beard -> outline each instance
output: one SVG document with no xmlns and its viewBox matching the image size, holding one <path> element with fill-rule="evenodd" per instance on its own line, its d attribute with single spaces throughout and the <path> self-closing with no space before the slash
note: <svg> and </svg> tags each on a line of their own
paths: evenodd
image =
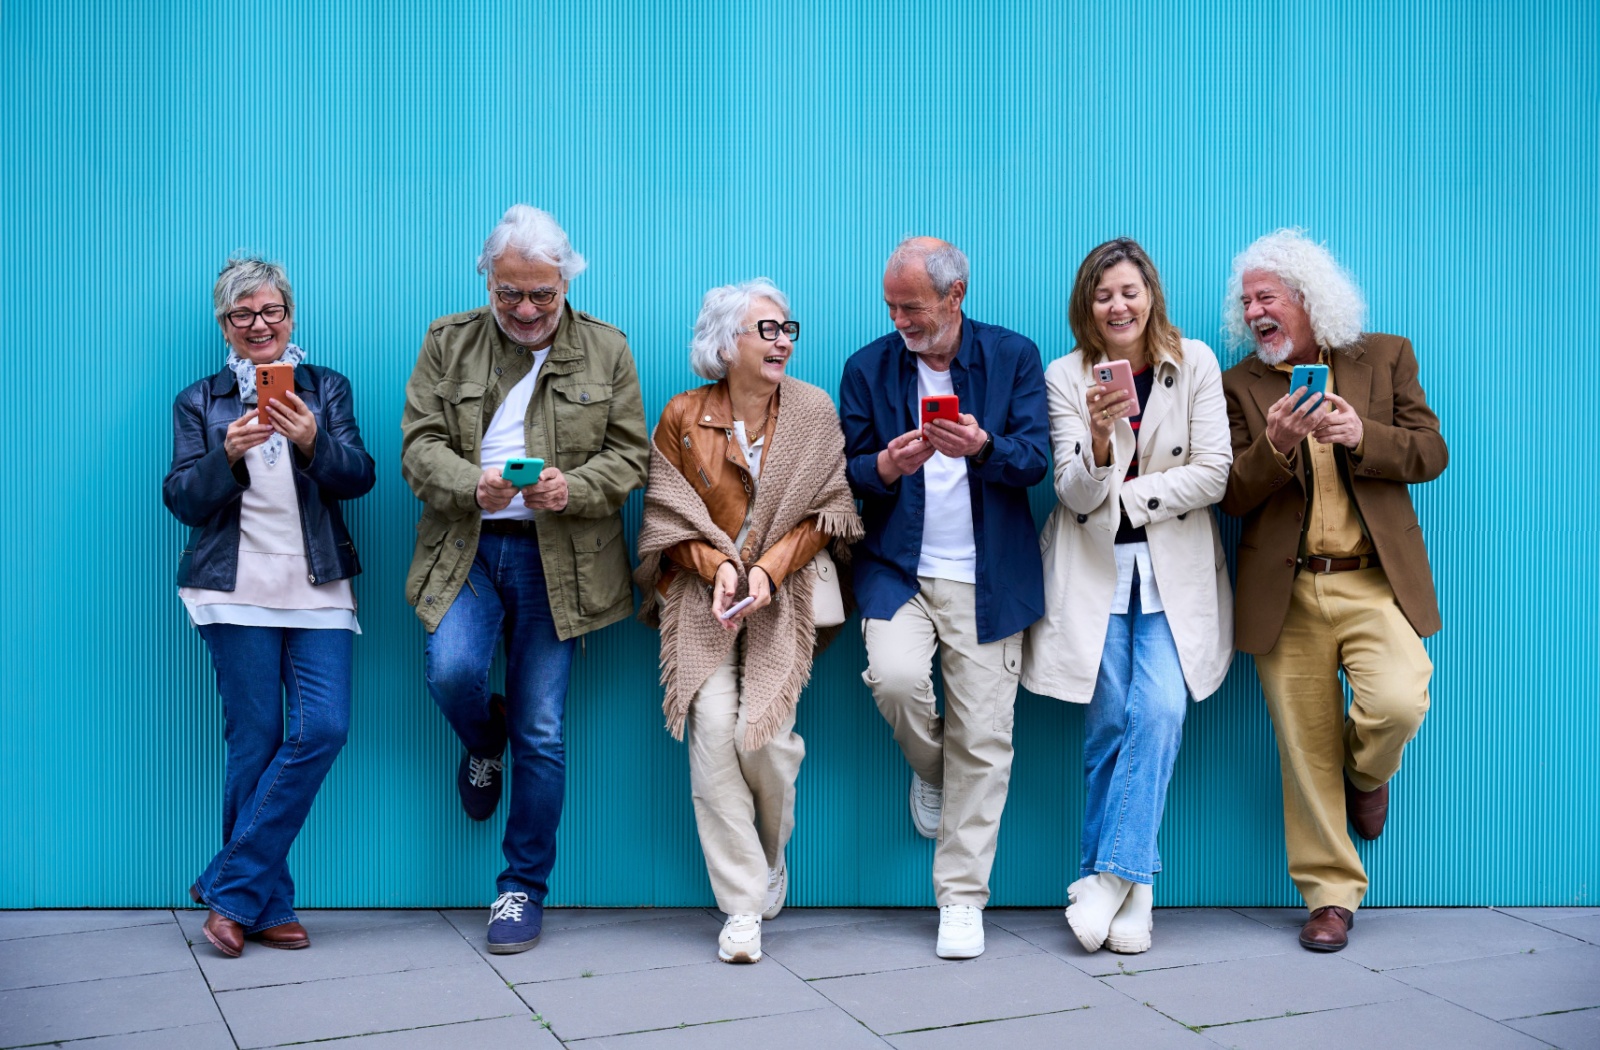
<svg viewBox="0 0 1600 1050">
<path fill-rule="evenodd" d="M 1277 349 L 1270 349 L 1264 345 L 1257 339 L 1255 350 L 1257 357 L 1264 363 L 1270 366 L 1276 366 L 1291 357 L 1295 352 L 1295 347 L 1292 339 L 1286 335 Z"/>
</svg>

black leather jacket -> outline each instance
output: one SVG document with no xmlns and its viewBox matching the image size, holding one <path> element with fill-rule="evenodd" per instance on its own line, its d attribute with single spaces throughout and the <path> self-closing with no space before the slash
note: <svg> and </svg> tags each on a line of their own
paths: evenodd
<svg viewBox="0 0 1600 1050">
<path fill-rule="evenodd" d="M 169 510 L 192 530 L 177 571 L 177 585 L 225 591 L 235 589 L 238 560 L 240 497 L 251 482 L 244 459 L 230 466 L 224 447 L 225 431 L 243 412 L 234 374 L 225 367 L 215 375 L 192 384 L 178 395 L 174 404 L 174 441 L 172 466 L 163 483 L 163 499 Z M 313 455 L 309 463 L 293 445 L 289 446 L 312 584 L 320 585 L 360 574 L 358 555 L 342 518 L 338 501 L 359 498 L 371 489 L 375 480 L 374 462 L 364 448 L 355 419 L 348 379 L 331 369 L 301 363 L 294 371 L 296 392 L 316 416 L 318 426 Z"/>
</svg>

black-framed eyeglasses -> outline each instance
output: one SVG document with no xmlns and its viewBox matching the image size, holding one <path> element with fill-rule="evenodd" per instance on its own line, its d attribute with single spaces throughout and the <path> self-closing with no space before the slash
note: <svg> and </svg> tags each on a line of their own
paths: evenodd
<svg viewBox="0 0 1600 1050">
<path fill-rule="evenodd" d="M 738 333 L 758 332 L 761 338 L 768 341 L 776 341 L 780 331 L 789 338 L 791 342 L 798 340 L 800 333 L 800 322 L 792 320 L 784 322 L 771 320 L 762 320 L 753 325 L 738 329 Z"/>
<path fill-rule="evenodd" d="M 500 303 L 508 307 L 517 307 L 525 297 L 537 306 L 547 306 L 554 302 L 559 294 L 558 289 L 544 288 L 528 291 L 505 287 L 497 287 L 493 292 Z"/>
<path fill-rule="evenodd" d="M 237 329 L 247 329 L 253 326 L 257 316 L 269 324 L 281 323 L 288 315 L 288 308 L 282 304 L 271 304 L 259 310 L 252 310 L 241 308 L 229 311 L 225 316 L 231 325 Z"/>
</svg>

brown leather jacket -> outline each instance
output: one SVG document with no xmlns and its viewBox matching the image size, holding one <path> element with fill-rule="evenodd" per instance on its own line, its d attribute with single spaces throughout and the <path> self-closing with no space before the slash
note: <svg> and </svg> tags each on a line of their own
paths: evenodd
<svg viewBox="0 0 1600 1050">
<path fill-rule="evenodd" d="M 661 452 L 700 493 L 714 523 L 732 539 L 737 539 L 754 498 L 756 483 L 750 476 L 742 450 L 733 435 L 733 416 L 726 380 L 678 394 L 664 409 L 653 438 Z M 761 553 L 748 548 L 740 553 L 747 566 L 760 566 L 777 589 L 790 573 L 809 562 L 830 538 L 817 529 L 814 517 L 805 519 Z M 689 539 L 666 550 L 672 564 L 692 571 L 710 584 L 726 557 L 708 542 Z M 779 410 L 779 398 L 775 393 L 762 441 L 763 455 L 759 484 L 782 484 L 783 479 L 766 473 Z"/>
</svg>

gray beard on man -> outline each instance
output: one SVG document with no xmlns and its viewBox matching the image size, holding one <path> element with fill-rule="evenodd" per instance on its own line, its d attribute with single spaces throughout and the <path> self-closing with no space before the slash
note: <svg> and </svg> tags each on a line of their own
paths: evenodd
<svg viewBox="0 0 1600 1050">
<path fill-rule="evenodd" d="M 1292 339 L 1285 335 L 1280 349 L 1272 350 L 1262 344 L 1257 336 L 1256 354 L 1261 361 L 1269 366 L 1275 366 L 1289 359 L 1296 352 Z"/>
</svg>

